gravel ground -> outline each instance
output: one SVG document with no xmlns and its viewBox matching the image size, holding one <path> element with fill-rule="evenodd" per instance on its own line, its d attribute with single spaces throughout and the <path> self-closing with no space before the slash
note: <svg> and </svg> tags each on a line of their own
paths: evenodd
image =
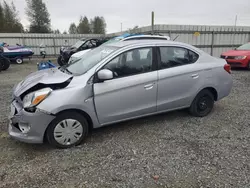
<svg viewBox="0 0 250 188">
<path fill-rule="evenodd" d="M 30 145 L 11 140 L 6 133 L 11 92 L 12 86 L 31 72 L 36 70 L 35 62 L 30 62 L 22 65 L 12 65 L 8 71 L 0 73 L 0 111 L 0 187 L 10 188 L 15 187 L 51 187 L 98 187 L 102 188 L 117 187 L 148 187 L 152 188 L 175 187 L 187 188 L 192 187 L 231 187 L 250 188 L 250 126 L 248 118 L 250 114 L 249 98 L 250 94 L 250 72 L 243 70 L 233 70 L 234 86 L 231 95 L 216 104 L 213 112 L 205 118 L 197 118 L 189 116 L 185 111 L 178 111 L 127 122 L 99 129 L 93 131 L 84 144 L 67 150 L 53 149 L 47 145 Z"/>
</svg>

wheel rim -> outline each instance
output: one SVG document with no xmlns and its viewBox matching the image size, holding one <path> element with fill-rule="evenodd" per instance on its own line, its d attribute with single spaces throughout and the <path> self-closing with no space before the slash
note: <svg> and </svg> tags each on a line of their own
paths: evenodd
<svg viewBox="0 0 250 188">
<path fill-rule="evenodd" d="M 22 59 L 16 59 L 16 61 L 19 65 L 20 64 L 23 62 Z"/>
<path fill-rule="evenodd" d="M 202 97 L 198 100 L 197 108 L 198 107 L 197 109 L 200 114 L 206 114 L 209 110 L 210 112 L 210 110 L 212 106 L 212 99 L 210 97 L 206 96 Z"/>
<path fill-rule="evenodd" d="M 62 145 L 71 145 L 77 143 L 81 138 L 83 134 L 83 128 L 82 124 L 78 121 L 73 119 L 65 119 L 57 124 L 54 130 L 54 137 L 57 142 Z"/>
</svg>

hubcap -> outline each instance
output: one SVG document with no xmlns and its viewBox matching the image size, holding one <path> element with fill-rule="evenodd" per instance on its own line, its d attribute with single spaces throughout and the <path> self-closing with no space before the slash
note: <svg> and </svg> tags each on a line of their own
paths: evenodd
<svg viewBox="0 0 250 188">
<path fill-rule="evenodd" d="M 201 110 L 205 110 L 207 107 L 206 101 L 204 101 L 206 100 L 202 101 L 199 103 L 199 107 Z"/>
<path fill-rule="evenodd" d="M 202 112 L 206 111 L 209 107 L 209 99 L 208 98 L 204 96 L 204 97 L 201 98 L 198 103 L 198 109 L 201 113 Z"/>
<path fill-rule="evenodd" d="M 54 137 L 56 141 L 60 144 L 65 145 L 69 145 L 74 144 L 79 141 L 79 140 L 82 136 L 83 132 L 83 127 L 79 121 L 72 119 L 65 119 L 57 124 L 54 130 Z"/>
<path fill-rule="evenodd" d="M 22 59 L 18 59 L 15 61 L 19 64 L 23 63 L 22 62 Z"/>
</svg>

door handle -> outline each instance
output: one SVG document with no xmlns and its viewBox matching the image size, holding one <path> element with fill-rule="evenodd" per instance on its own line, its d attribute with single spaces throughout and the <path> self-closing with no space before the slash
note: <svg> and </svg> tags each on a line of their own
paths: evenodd
<svg viewBox="0 0 250 188">
<path fill-rule="evenodd" d="M 198 78 L 199 76 L 199 74 L 193 74 L 190 76 L 194 79 Z"/>
<path fill-rule="evenodd" d="M 144 89 L 149 90 L 153 88 L 153 84 L 147 84 L 149 85 L 145 85 L 144 88 Z"/>
</svg>

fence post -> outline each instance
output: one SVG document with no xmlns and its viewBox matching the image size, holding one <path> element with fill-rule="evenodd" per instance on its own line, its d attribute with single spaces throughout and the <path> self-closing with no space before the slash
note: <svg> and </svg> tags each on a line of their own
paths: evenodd
<svg viewBox="0 0 250 188">
<path fill-rule="evenodd" d="M 211 54 L 213 57 L 214 44 L 214 31 L 212 31 L 212 35 L 211 48 Z"/>
<path fill-rule="evenodd" d="M 250 31 L 249 33 L 248 42 L 250 42 Z"/>
<path fill-rule="evenodd" d="M 55 57 L 56 55 L 56 47 L 55 40 L 55 36 L 53 36 L 53 41 L 54 53 Z"/>
<path fill-rule="evenodd" d="M 24 33 L 22 33 L 22 45 L 24 45 L 25 47 L 26 43 L 25 45 L 25 40 Z"/>
<path fill-rule="evenodd" d="M 154 24 L 154 12 L 152 10 L 151 17 L 151 33 L 154 34 L 154 29 L 155 31 Z"/>
</svg>

